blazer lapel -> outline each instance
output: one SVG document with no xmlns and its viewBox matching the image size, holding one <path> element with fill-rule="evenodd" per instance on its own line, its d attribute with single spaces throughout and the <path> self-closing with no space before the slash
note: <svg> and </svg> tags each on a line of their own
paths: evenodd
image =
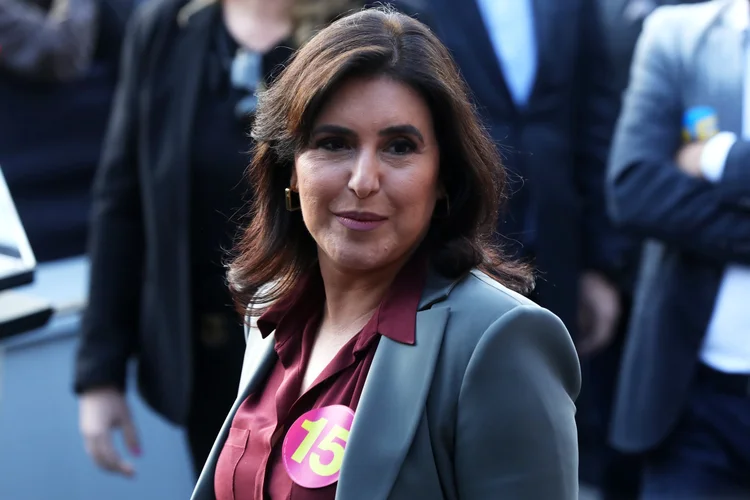
<svg viewBox="0 0 750 500">
<path fill-rule="evenodd" d="M 410 447 L 426 403 L 450 310 L 439 305 L 428 309 L 432 304 L 446 297 L 455 282 L 440 279 L 434 273 L 427 284 L 416 319 L 416 342 L 413 346 L 401 344 L 385 337 L 381 339 L 368 375 L 356 413 L 347 446 L 336 495 L 337 500 L 355 500 L 361 497 L 363 491 L 367 492 L 367 497 L 374 500 L 386 499 L 397 478 L 401 466 Z"/>
<path fill-rule="evenodd" d="M 199 478 L 193 494 L 190 500 L 214 500 L 214 479 L 217 461 L 228 435 L 234 417 L 239 407 L 244 401 L 258 386 L 264 382 L 276 359 L 274 348 L 274 336 L 270 335 L 264 339 L 255 328 L 251 328 L 248 336 L 239 389 L 238 396 L 223 424 L 221 429 Z"/>
</svg>

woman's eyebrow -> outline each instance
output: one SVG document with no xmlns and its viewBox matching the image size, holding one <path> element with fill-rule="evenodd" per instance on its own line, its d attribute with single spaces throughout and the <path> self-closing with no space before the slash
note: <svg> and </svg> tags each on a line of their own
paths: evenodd
<svg viewBox="0 0 750 500">
<path fill-rule="evenodd" d="M 324 134 L 330 134 L 341 135 L 351 137 L 356 135 L 354 131 L 348 128 L 342 126 L 330 124 L 324 124 L 316 127 L 312 130 L 311 135 Z"/>
<path fill-rule="evenodd" d="M 402 134 L 406 135 L 410 135 L 414 136 L 418 138 L 420 142 L 424 143 L 424 139 L 421 133 L 415 126 L 407 124 L 402 125 L 398 125 L 385 128 L 380 131 L 379 135 L 383 136 L 398 135 Z"/>
</svg>

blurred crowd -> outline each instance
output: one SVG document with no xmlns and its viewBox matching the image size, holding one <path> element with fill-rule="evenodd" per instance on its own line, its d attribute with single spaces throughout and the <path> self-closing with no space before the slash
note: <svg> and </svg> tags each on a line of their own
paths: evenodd
<svg viewBox="0 0 750 500">
<path fill-rule="evenodd" d="M 402 0 L 388 3 L 426 23 L 451 51 L 512 177 L 512 194 L 497 230 L 498 243 L 537 268 L 537 284 L 531 298 L 563 319 L 578 347 L 584 382 L 578 405 L 581 481 L 596 486 L 606 498 L 750 498 L 750 106 L 750 0 Z M 286 59 L 322 25 L 368 2 L 349 0 L 0 0 L 0 164 L 39 262 L 86 254 L 91 260 L 90 302 L 83 323 L 74 387 L 92 418 L 81 423 L 89 452 L 122 473 L 133 472 L 109 445 L 96 413 L 118 420 L 134 453 L 139 447 L 123 396 L 128 359 L 138 358 L 140 395 L 163 417 L 186 428 L 195 469 L 199 472 L 236 393 L 244 347 L 242 326 L 226 286 L 224 264 L 244 220 L 252 186 L 244 176 L 253 144 L 249 133 L 258 93 L 271 84 Z"/>
</svg>

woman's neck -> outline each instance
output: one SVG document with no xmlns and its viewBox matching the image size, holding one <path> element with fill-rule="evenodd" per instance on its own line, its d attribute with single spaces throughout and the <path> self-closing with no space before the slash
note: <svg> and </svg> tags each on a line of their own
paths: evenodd
<svg viewBox="0 0 750 500">
<path fill-rule="evenodd" d="M 346 333 L 354 326 L 357 330 L 364 325 L 381 302 L 402 266 L 403 262 L 398 262 L 373 272 L 352 272 L 338 268 L 328 260 L 324 258 L 320 262 L 320 268 L 325 290 L 326 300 L 323 323 L 329 325 L 332 329 Z"/>
</svg>

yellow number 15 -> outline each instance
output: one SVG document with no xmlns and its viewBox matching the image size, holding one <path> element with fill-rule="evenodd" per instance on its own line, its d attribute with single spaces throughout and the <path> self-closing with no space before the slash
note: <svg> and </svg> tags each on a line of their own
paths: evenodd
<svg viewBox="0 0 750 500">
<path fill-rule="evenodd" d="M 310 455 L 310 467 L 313 472 L 321 476 L 326 477 L 333 475 L 340 471 L 343 461 L 344 451 L 344 447 L 351 432 L 338 425 L 334 425 L 317 447 L 318 450 L 332 452 L 333 456 L 330 462 L 326 464 L 322 464 L 319 453 L 314 452 L 310 453 L 313 446 L 327 425 L 329 420 L 322 418 L 315 421 L 304 420 L 301 425 L 304 430 L 308 431 L 308 434 L 291 457 L 296 462 L 301 464 L 308 455 Z M 334 441 L 336 439 L 343 441 L 344 446 Z"/>
</svg>

